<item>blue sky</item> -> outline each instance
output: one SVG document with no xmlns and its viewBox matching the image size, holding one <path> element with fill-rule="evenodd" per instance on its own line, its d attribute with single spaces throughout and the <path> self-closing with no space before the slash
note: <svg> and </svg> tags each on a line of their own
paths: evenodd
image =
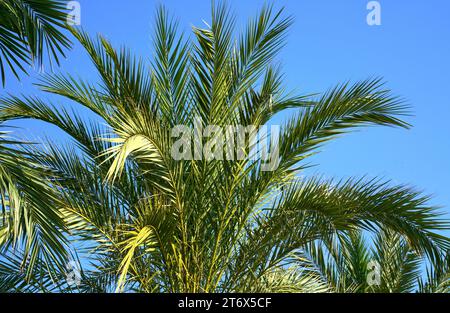
<svg viewBox="0 0 450 313">
<path fill-rule="evenodd" d="M 415 127 L 410 130 L 374 127 L 367 128 L 343 137 L 324 147 L 322 153 L 312 159 L 317 166 L 309 170 L 307 174 L 320 173 L 326 177 L 379 176 L 400 183 L 410 184 L 433 195 L 433 204 L 442 206 L 445 211 L 450 213 L 449 179 L 450 175 L 450 91 L 450 2 L 446 0 L 408 0 L 401 1 L 381 0 L 381 26 L 369 26 L 366 22 L 368 0 L 277 0 L 274 6 L 286 8 L 286 12 L 295 16 L 295 22 L 289 33 L 288 42 L 277 60 L 283 65 L 286 86 L 300 93 L 320 92 L 345 80 L 358 80 L 376 76 L 383 76 L 394 93 L 405 98 L 412 108 L 413 116 L 406 119 Z M 188 31 L 191 25 L 201 25 L 203 20 L 209 20 L 210 0 L 185 1 L 177 0 L 164 1 L 144 0 L 81 0 L 81 26 L 91 34 L 101 33 L 116 45 L 126 44 L 137 54 L 147 59 L 151 59 L 151 35 L 155 8 L 162 3 L 179 19 L 180 26 Z M 55 70 L 81 76 L 95 82 L 95 73 L 86 55 L 77 44 L 62 62 L 60 68 Z M 68 140 L 54 128 L 38 122 L 22 121 L 12 123 L 25 129 L 19 133 L 31 138 L 49 136 L 60 142 Z M 29 77 L 23 76 L 19 83 L 9 75 L 6 88 L 1 93 L 34 95 L 40 92 L 32 85 L 40 74 L 36 72 Z M 265 1 L 258 0 L 228 0 L 238 18 L 238 25 L 243 26 L 248 17 L 253 16 Z M 56 102 L 62 99 L 47 97 Z"/>
</svg>

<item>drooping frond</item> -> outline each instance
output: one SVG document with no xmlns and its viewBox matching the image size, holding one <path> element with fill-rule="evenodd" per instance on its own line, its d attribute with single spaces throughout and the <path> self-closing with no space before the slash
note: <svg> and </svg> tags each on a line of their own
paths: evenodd
<svg viewBox="0 0 450 313">
<path fill-rule="evenodd" d="M 1 200 L 0 239 L 0 250 L 13 249 L 23 249 L 24 257 L 22 265 L 26 270 L 26 277 L 30 279 L 36 263 L 43 258 L 49 262 L 48 270 L 54 266 L 62 268 L 67 260 L 66 240 L 63 234 L 66 229 L 59 211 L 61 203 L 56 192 L 52 187 L 50 183 L 51 172 L 47 169 L 32 161 L 29 155 L 19 148 L 21 143 L 5 138 L 2 132 L 0 147 L 0 196 Z"/>
<path fill-rule="evenodd" d="M 66 27 L 67 11 L 65 2 L 58 0 L 2 0 L 0 3 L 0 10 L 2 13 L 0 19 L 0 72 L 3 85 L 6 83 L 5 74 L 6 65 L 17 78 L 19 71 L 27 72 L 26 67 L 36 61 L 39 66 L 43 65 L 44 56 L 48 55 L 50 61 L 54 60 L 58 63 L 59 54 L 64 56 L 64 50 L 70 47 L 71 43 L 62 30 Z"/>
</svg>

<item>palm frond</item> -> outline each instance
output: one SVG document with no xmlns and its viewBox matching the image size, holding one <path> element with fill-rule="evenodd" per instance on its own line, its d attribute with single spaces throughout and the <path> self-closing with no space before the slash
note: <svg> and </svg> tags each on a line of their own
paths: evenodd
<svg viewBox="0 0 450 313">
<path fill-rule="evenodd" d="M 2 0 L 0 4 L 0 10 L 2 14 L 0 18 L 0 72 L 3 85 L 6 83 L 5 70 L 7 64 L 14 75 L 18 78 L 18 71 L 26 72 L 26 67 L 36 61 L 39 67 L 43 65 L 44 57 L 47 54 L 51 63 L 54 59 L 58 64 L 60 55 L 64 56 L 64 50 L 70 47 L 71 43 L 63 31 L 66 27 L 67 11 L 65 2 L 58 0 Z"/>
</svg>

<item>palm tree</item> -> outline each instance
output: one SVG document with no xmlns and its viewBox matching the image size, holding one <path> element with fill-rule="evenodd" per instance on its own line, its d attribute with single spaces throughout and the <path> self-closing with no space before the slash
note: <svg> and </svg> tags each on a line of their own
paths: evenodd
<svg viewBox="0 0 450 313">
<path fill-rule="evenodd" d="M 14 209 L 7 205 L 3 211 L 2 236 L 11 243 L 0 251 L 4 256 L 0 265 L 0 289 L 10 291 L 108 292 L 113 291 L 162 292 L 223 292 L 256 291 L 281 292 L 372 291 L 363 283 L 367 267 L 361 271 L 350 262 L 356 258 L 362 267 L 373 257 L 384 269 L 381 291 L 412 290 L 412 281 L 418 278 L 416 257 L 427 261 L 439 274 L 450 240 L 439 233 L 449 225 L 429 203 L 429 198 L 406 186 L 396 186 L 378 179 L 355 178 L 344 181 L 325 180 L 317 177 L 300 178 L 299 174 L 308 166 L 307 160 L 322 144 L 357 127 L 368 125 L 382 125 L 408 128 L 408 124 L 400 119 L 408 108 L 384 86 L 380 78 L 341 84 L 320 95 L 292 95 L 283 90 L 281 70 L 273 65 L 274 58 L 282 46 L 292 19 L 266 5 L 235 41 L 233 34 L 235 21 L 225 5 L 213 5 L 210 25 L 193 29 L 194 39 L 186 39 L 178 32 L 177 25 L 161 7 L 157 13 L 154 40 L 154 58 L 150 67 L 124 47 L 118 51 L 103 37 L 92 39 L 83 31 L 71 31 L 87 51 L 100 77 L 99 84 L 67 75 L 46 75 L 39 84 L 42 90 L 75 102 L 92 113 L 92 118 L 76 109 L 53 105 L 36 97 L 4 97 L 0 99 L 0 120 L 7 121 L 25 118 L 39 120 L 55 125 L 71 136 L 75 145 L 58 146 L 46 141 L 43 146 L 25 145 L 18 149 L 45 174 L 46 184 L 56 196 L 49 202 L 57 216 L 40 213 L 65 237 L 53 240 L 30 240 L 32 246 L 37 241 L 47 254 L 37 254 L 32 264 L 21 242 L 13 242 Z M 244 150 L 231 152 L 235 160 L 174 159 L 171 152 L 177 138 L 171 136 L 175 126 L 263 126 L 271 123 L 273 116 L 289 109 L 292 113 L 277 139 L 269 145 L 269 151 L 279 151 L 278 165 L 268 171 L 261 159 L 251 157 L 255 142 L 246 139 Z M 64 260 L 76 261 L 80 269 L 80 282 L 74 286 L 65 283 Z M 393 235 L 377 237 L 375 252 L 370 254 L 361 243 L 362 237 L 377 233 Z M 408 266 L 397 285 L 395 269 Z M 393 250 L 394 259 L 386 257 L 390 246 Z M 28 207 L 22 207 L 21 213 L 28 216 Z M 25 253 L 12 253 L 12 246 Z M 339 238 L 338 251 L 329 243 L 336 243 Z M 30 274 L 23 277 L 23 267 Z M 244 158 L 237 158 L 238 151 Z"/>
<path fill-rule="evenodd" d="M 6 81 L 5 68 L 7 65 L 13 74 L 18 78 L 18 71 L 27 72 L 25 65 L 31 65 L 36 61 L 40 67 L 43 63 L 44 57 L 47 53 L 50 60 L 54 59 L 58 64 L 58 54 L 64 55 L 64 49 L 70 47 L 70 41 L 62 31 L 65 27 L 67 14 L 65 1 L 57 0 L 0 0 L 0 68 L 1 80 L 4 86 Z"/>
</svg>

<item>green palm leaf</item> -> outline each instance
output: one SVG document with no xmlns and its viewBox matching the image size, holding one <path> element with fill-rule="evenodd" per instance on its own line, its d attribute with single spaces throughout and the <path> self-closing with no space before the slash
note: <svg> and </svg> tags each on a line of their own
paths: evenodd
<svg viewBox="0 0 450 313">
<path fill-rule="evenodd" d="M 5 71 L 7 66 L 11 69 L 12 73 L 18 78 L 18 71 L 26 72 L 26 66 L 36 62 L 39 66 L 43 66 L 44 56 L 48 55 L 50 61 L 54 60 L 58 63 L 59 54 L 64 56 L 64 50 L 70 47 L 71 43 L 63 32 L 66 23 L 67 13 L 64 1 L 56 0 L 2 0 L 0 3 L 0 10 L 2 13 L 0 19 L 0 72 L 3 85 L 6 83 L 6 76 Z"/>
</svg>

